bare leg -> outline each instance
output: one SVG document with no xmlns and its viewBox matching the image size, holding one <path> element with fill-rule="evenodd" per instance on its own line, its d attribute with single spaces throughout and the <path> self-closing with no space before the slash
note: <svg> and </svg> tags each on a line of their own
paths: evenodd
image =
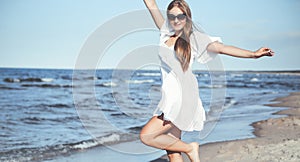
<svg viewBox="0 0 300 162">
<path fill-rule="evenodd" d="M 149 121 L 144 127 L 141 131 L 140 136 L 141 141 L 145 144 L 156 148 L 172 151 L 177 152 L 183 152 L 187 154 L 191 160 L 193 162 L 200 162 L 198 150 L 199 150 L 199 145 L 196 143 L 191 143 L 189 144 L 185 143 L 179 139 L 168 134 L 167 133 L 171 131 L 174 127 L 175 129 L 177 127 L 170 122 L 169 122 L 162 120 L 161 116 L 159 117 L 152 117 Z"/>
<path fill-rule="evenodd" d="M 183 158 L 182 157 L 181 152 L 172 151 L 166 150 L 168 157 L 170 161 L 171 162 L 183 162 Z M 181 130 L 180 130 L 176 127 L 172 128 L 168 133 L 168 135 L 169 135 L 180 140 L 181 138 Z"/>
</svg>

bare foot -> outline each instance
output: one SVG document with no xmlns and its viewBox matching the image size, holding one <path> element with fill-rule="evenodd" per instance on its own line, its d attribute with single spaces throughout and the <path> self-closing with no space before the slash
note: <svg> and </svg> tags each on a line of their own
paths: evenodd
<svg viewBox="0 0 300 162">
<path fill-rule="evenodd" d="M 192 150 L 188 152 L 187 153 L 188 156 L 191 161 L 192 162 L 200 162 L 199 153 L 199 144 L 197 142 L 193 142 L 189 144 L 192 148 Z"/>
</svg>

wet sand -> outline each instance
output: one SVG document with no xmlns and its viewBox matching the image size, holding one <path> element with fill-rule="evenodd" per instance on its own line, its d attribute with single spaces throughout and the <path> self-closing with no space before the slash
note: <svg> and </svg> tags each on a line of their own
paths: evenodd
<svg viewBox="0 0 300 162">
<path fill-rule="evenodd" d="M 257 137 L 252 139 L 238 140 L 205 144 L 200 146 L 200 156 L 201 162 L 251 162 L 255 161 L 260 162 L 270 162 L 268 161 L 277 162 L 296 162 L 300 161 L 300 92 L 294 92 L 288 96 L 275 99 L 272 104 L 268 104 L 267 106 L 278 107 L 284 107 L 289 108 L 275 113 L 279 115 L 284 115 L 287 117 L 282 117 L 274 115 L 274 117 L 267 120 L 259 121 L 252 124 L 254 128 L 254 133 Z M 153 161 L 158 162 L 167 161 L 165 156 L 161 158 Z M 184 156 L 184 161 L 189 161 L 185 155 Z"/>
</svg>

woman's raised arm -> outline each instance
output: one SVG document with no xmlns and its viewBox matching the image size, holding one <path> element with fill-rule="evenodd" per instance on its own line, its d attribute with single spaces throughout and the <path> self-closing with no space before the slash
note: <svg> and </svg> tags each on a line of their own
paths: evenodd
<svg viewBox="0 0 300 162">
<path fill-rule="evenodd" d="M 236 57 L 245 58 L 259 58 L 265 56 L 273 56 L 274 54 L 274 52 L 269 48 L 263 47 L 259 49 L 256 51 L 251 51 L 247 50 L 232 46 L 225 45 L 221 43 L 217 42 L 212 42 L 214 43 L 209 44 L 207 48 L 208 51 L 216 53 L 224 54 Z"/>
<path fill-rule="evenodd" d="M 146 5 L 148 9 L 149 10 L 152 17 L 156 25 L 159 29 L 161 28 L 165 20 L 157 5 L 155 0 L 144 0 L 144 2 Z"/>
</svg>

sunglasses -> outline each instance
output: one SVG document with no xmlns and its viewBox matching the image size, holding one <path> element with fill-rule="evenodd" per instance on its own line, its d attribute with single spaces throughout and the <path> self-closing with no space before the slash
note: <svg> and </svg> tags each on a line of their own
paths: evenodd
<svg viewBox="0 0 300 162">
<path fill-rule="evenodd" d="M 183 14 L 179 14 L 175 16 L 176 15 L 171 14 L 167 14 L 168 19 L 172 21 L 174 21 L 177 17 L 178 20 L 182 20 L 186 19 L 186 15 L 184 12 Z"/>
</svg>

